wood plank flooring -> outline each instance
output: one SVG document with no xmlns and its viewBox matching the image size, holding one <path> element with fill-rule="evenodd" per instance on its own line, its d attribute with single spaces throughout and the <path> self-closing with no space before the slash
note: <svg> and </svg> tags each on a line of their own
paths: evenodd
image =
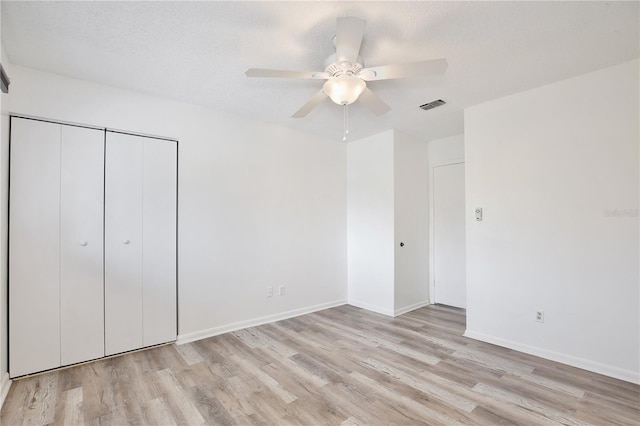
<svg viewBox="0 0 640 426">
<path fill-rule="evenodd" d="M 341 307 L 223 335 L 180 346 L 168 345 L 20 380 L 14 382 L 0 414 L 1 425 L 128 425 L 199 425 L 203 424 L 238 425 L 416 425 L 420 424 L 467 425 L 553 425 L 557 424 L 640 425 L 640 386 L 628 383 L 462 337 L 465 321 L 464 311 L 440 306 L 428 306 L 393 319 L 349 306 Z"/>
</svg>

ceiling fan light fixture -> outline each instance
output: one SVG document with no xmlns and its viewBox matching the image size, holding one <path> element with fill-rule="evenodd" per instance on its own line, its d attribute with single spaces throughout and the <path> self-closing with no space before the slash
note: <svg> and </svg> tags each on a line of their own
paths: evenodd
<svg viewBox="0 0 640 426">
<path fill-rule="evenodd" d="M 326 95 L 330 97 L 333 102 L 339 105 L 348 105 L 356 101 L 366 88 L 366 82 L 359 78 L 351 75 L 340 75 L 326 81 L 323 86 L 323 90 Z"/>
</svg>

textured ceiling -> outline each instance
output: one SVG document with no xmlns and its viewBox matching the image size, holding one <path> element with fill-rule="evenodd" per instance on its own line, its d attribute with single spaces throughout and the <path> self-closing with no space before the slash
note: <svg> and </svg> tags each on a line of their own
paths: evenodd
<svg viewBox="0 0 640 426">
<path fill-rule="evenodd" d="M 639 2 L 206 2 L 14 2 L 2 0 L 2 42 L 12 63 L 233 112 L 259 121 L 270 122 L 337 139 L 342 135 L 342 108 L 327 100 L 302 120 L 289 117 L 321 88 L 322 81 L 250 78 L 243 76 L 248 67 L 322 71 L 325 58 L 334 52 L 332 41 L 338 16 L 355 16 L 367 21 L 361 54 L 366 65 L 373 66 L 445 57 L 450 65 L 444 76 L 372 82 L 368 86 L 393 109 L 379 118 L 358 103 L 350 107 L 350 126 L 353 139 L 395 128 L 426 140 L 462 133 L 465 107 L 639 57 Z M 447 105 L 427 112 L 417 106 L 440 97 Z"/>
</svg>

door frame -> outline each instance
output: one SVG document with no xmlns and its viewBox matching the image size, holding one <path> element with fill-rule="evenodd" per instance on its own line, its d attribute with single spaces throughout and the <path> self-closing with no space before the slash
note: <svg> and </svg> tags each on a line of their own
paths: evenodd
<svg viewBox="0 0 640 426">
<path fill-rule="evenodd" d="M 435 250 L 435 241 L 434 237 L 435 231 L 434 220 L 435 216 L 434 187 L 434 169 L 437 167 L 447 166 L 466 163 L 463 157 L 451 160 L 434 163 L 429 162 L 429 294 L 429 304 L 435 304 L 435 260 L 434 256 Z M 465 190 L 466 188 L 466 172 L 465 174 Z"/>
</svg>

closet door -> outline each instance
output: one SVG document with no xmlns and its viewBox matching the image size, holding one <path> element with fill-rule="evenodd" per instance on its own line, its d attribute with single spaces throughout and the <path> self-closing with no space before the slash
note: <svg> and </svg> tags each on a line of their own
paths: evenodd
<svg viewBox="0 0 640 426">
<path fill-rule="evenodd" d="M 177 186 L 177 142 L 144 138 L 143 208 L 143 345 L 148 346 L 175 340 L 177 332 L 176 262 Z"/>
<path fill-rule="evenodd" d="M 105 171 L 105 348 L 106 356 L 143 347 L 142 319 L 142 257 L 143 249 L 142 230 L 143 200 L 142 196 L 143 184 L 143 166 L 144 142 L 142 138 L 122 134 L 107 132 Z"/>
<path fill-rule="evenodd" d="M 67 365 L 104 356 L 104 309 L 103 286 L 103 213 L 104 183 L 104 131 L 70 126 L 62 126 L 60 197 L 60 279 L 61 365 Z"/>
<path fill-rule="evenodd" d="M 60 257 L 59 223 L 60 219 L 60 165 L 61 125 L 11 117 L 10 212 L 9 245 L 9 362 L 10 376 L 15 377 L 60 366 L 60 295 L 59 291 Z"/>
<path fill-rule="evenodd" d="M 176 201 L 177 143 L 146 137 L 107 132 L 106 152 L 105 213 L 105 337 L 107 355 L 176 340 L 176 314 Z"/>
</svg>

